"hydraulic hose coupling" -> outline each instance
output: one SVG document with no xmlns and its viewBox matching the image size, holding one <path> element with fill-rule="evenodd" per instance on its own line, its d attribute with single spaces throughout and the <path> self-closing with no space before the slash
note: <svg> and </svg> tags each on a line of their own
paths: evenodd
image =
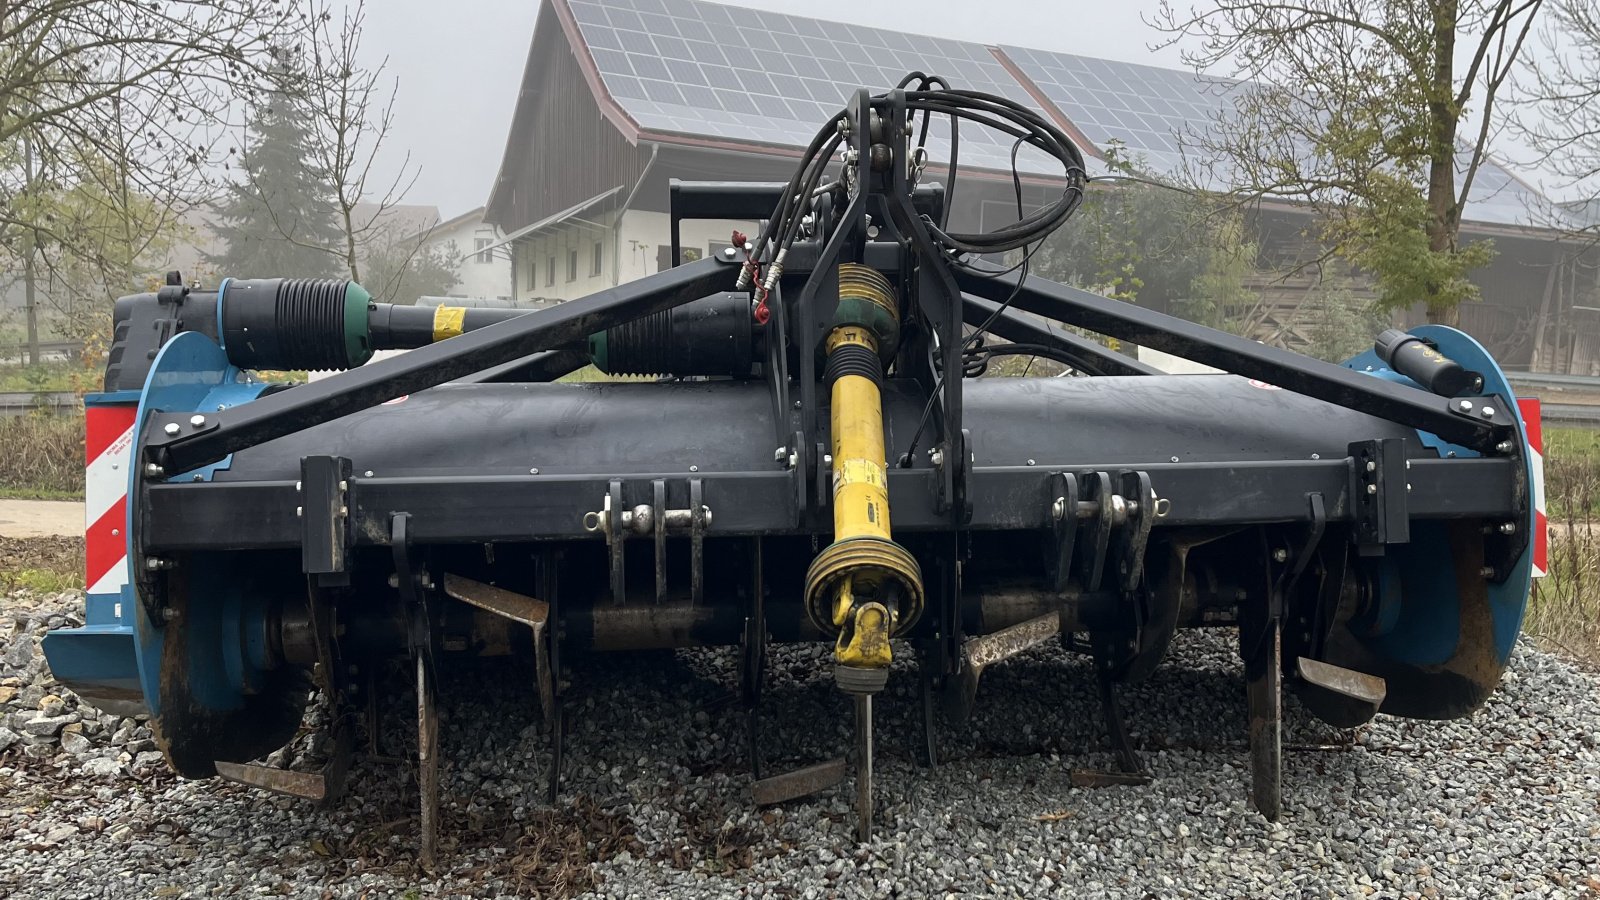
<svg viewBox="0 0 1600 900">
<path fill-rule="evenodd" d="M 841 688 L 858 694 L 882 689 L 892 657 L 889 638 L 905 633 L 920 616 L 925 598 L 920 569 L 914 557 L 892 539 L 887 487 L 881 392 L 884 356 L 890 356 L 898 336 L 898 310 L 891 287 L 880 273 L 854 264 L 840 266 L 840 308 L 825 345 L 827 359 L 825 381 L 830 385 L 834 522 L 834 542 L 817 556 L 806 575 L 807 613 L 819 628 L 837 635 L 835 676 Z"/>
</svg>

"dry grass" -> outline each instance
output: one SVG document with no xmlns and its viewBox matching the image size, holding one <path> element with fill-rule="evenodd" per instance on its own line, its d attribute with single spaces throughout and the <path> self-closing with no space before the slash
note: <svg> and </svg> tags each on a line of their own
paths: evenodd
<svg viewBox="0 0 1600 900">
<path fill-rule="evenodd" d="M 81 497 L 84 489 L 84 419 L 82 415 L 55 415 L 41 411 L 18 417 L 0 419 L 0 491 L 11 497 L 32 496 L 47 499 L 59 499 L 65 496 Z"/>
<path fill-rule="evenodd" d="M 1547 433 L 1546 490 L 1551 517 L 1548 577 L 1536 581 L 1525 625 L 1530 634 L 1574 656 L 1600 662 L 1600 432 L 1565 429 Z"/>
</svg>

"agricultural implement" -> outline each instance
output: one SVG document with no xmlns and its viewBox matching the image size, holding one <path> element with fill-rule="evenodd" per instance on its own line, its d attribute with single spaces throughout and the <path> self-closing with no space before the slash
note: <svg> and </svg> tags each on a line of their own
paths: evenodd
<svg viewBox="0 0 1600 900">
<path fill-rule="evenodd" d="M 1323 720 L 1350 727 L 1380 712 L 1435 720 L 1468 715 L 1494 690 L 1514 645 L 1534 569 L 1538 482 L 1528 420 L 1494 360 L 1467 334 L 1437 325 L 1384 333 L 1369 352 L 1336 366 L 1002 267 L 1070 218 L 1088 182 L 1080 152 L 1056 126 L 1020 105 L 924 79 L 916 88 L 859 95 L 815 137 L 788 184 L 674 183 L 672 218 L 765 219 L 761 231 L 718 254 L 540 311 L 387 306 L 349 282 L 232 278 L 207 291 L 180 282 L 118 301 L 104 392 L 88 397 L 88 625 L 50 634 L 45 645 L 55 675 L 91 702 L 147 710 L 170 766 L 185 778 L 218 776 L 314 798 L 336 795 L 351 748 L 349 726 L 374 692 L 364 677 L 385 660 L 403 659 L 418 686 L 422 857 L 432 861 L 438 795 L 437 672 L 459 654 L 527 653 L 550 743 L 549 796 L 560 786 L 566 653 L 737 645 L 756 801 L 779 802 L 852 781 L 862 838 L 872 826 L 873 704 L 898 653 L 918 660 L 926 763 L 937 758 L 937 718 L 970 713 L 984 669 L 1049 640 L 1091 657 L 1120 779 L 1145 777 L 1119 714 L 1119 686 L 1150 676 L 1180 627 L 1236 625 L 1247 685 L 1253 804 L 1270 819 L 1280 814 L 1280 692 L 1287 685 Z M 993 128 L 1062 163 L 1058 195 L 1011 225 L 983 235 L 948 230 L 946 187 L 921 178 L 928 117 Z M 833 643 L 832 677 L 855 708 L 855 741 L 838 760 L 795 772 L 763 773 L 756 715 L 772 641 Z M 296 734 L 313 688 L 330 707 L 332 758 L 322 772 L 292 772 L 258 762 Z M 1168 376 L 1086 334 L 1162 350 L 1230 374 Z M 1006 354 L 1052 359 L 1075 377 L 975 377 Z M 618 383 L 554 383 L 591 362 L 607 372 L 660 376 Z M 306 385 L 273 384 L 254 371 L 342 370 Z M 375 349 L 412 351 L 367 363 Z"/>
</svg>

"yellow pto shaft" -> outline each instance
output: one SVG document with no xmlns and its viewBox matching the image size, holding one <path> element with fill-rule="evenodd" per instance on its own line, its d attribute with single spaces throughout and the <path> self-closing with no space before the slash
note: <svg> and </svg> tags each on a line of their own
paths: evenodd
<svg viewBox="0 0 1600 900">
<path fill-rule="evenodd" d="M 838 631 L 835 661 L 847 669 L 885 672 L 892 660 L 889 638 L 909 627 L 921 613 L 923 594 L 919 566 L 909 553 L 893 541 L 887 485 L 881 387 L 883 338 L 898 336 L 897 308 L 886 281 L 875 271 L 848 264 L 840 272 L 840 315 L 826 341 L 831 407 L 834 542 L 815 559 L 807 576 L 807 607 L 817 625 Z"/>
</svg>

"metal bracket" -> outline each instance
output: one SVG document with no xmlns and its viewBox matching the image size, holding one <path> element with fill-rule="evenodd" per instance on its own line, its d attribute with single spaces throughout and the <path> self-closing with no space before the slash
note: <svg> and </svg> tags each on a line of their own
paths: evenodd
<svg viewBox="0 0 1600 900">
<path fill-rule="evenodd" d="M 1141 471 L 1123 471 L 1120 476 L 1128 520 L 1121 532 L 1118 543 L 1119 570 L 1122 590 L 1133 591 L 1139 587 L 1144 567 L 1144 559 L 1153 522 L 1157 518 L 1156 499 L 1148 473 Z"/>
<path fill-rule="evenodd" d="M 604 535 L 608 547 L 610 586 L 613 602 L 620 605 L 626 597 L 624 544 L 630 535 L 652 536 L 655 553 L 655 599 L 662 602 L 667 591 L 666 558 L 666 538 L 670 532 L 689 530 L 692 550 L 692 588 L 694 601 L 698 602 L 703 592 L 703 544 L 705 533 L 713 520 L 713 513 L 704 503 L 703 481 L 698 478 L 687 479 L 690 505 L 683 508 L 668 508 L 668 488 L 664 478 L 651 481 L 651 503 L 628 507 L 624 498 L 624 484 L 619 478 L 610 481 L 600 509 L 585 513 L 582 520 L 585 531 Z"/>
<path fill-rule="evenodd" d="M 703 484 L 700 478 L 690 478 L 689 483 L 689 509 L 691 540 L 691 603 L 699 605 L 703 599 L 704 569 L 704 541 L 705 531 L 710 519 L 709 511 L 703 502 Z"/>
<path fill-rule="evenodd" d="M 352 467 L 350 459 L 333 456 L 308 456 L 301 459 L 301 479 L 297 486 L 299 501 L 296 511 L 301 523 L 302 571 L 308 575 L 338 575 L 347 573 L 346 561 L 351 541 L 349 525 L 348 493 Z"/>
<path fill-rule="evenodd" d="M 1052 552 L 1049 558 L 1049 567 L 1051 590 L 1058 593 L 1065 590 L 1072 570 L 1073 554 L 1078 525 L 1078 481 L 1075 475 L 1068 473 L 1053 473 L 1050 479 L 1051 489 Z"/>
<path fill-rule="evenodd" d="M 1352 510 L 1355 522 L 1354 538 L 1362 555 L 1381 555 L 1383 545 L 1409 543 L 1409 519 L 1407 497 L 1410 486 L 1406 481 L 1408 465 L 1403 439 L 1398 438 L 1380 438 L 1348 444 L 1348 453 L 1352 463 L 1351 480 Z"/>
<path fill-rule="evenodd" d="M 663 602 L 667 590 L 666 559 L 667 516 L 663 515 L 653 516 L 654 522 L 653 532 L 655 555 L 655 601 L 659 603 Z M 665 510 L 667 506 L 667 495 L 665 479 L 653 479 L 652 484 L 653 506 L 655 510 Z"/>
<path fill-rule="evenodd" d="M 1081 516 L 1087 510 L 1094 521 L 1090 524 L 1089 541 L 1079 543 L 1080 558 L 1077 569 L 1083 573 L 1082 586 L 1085 591 L 1096 591 L 1100 588 L 1116 517 L 1113 504 L 1122 502 L 1122 498 L 1114 493 L 1110 475 L 1104 471 L 1085 474 L 1084 481 L 1087 491 L 1086 503 L 1079 507 Z M 1089 503 L 1095 504 L 1086 510 Z"/>
<path fill-rule="evenodd" d="M 624 534 L 622 484 L 620 480 L 613 479 L 609 482 L 603 508 L 603 522 L 608 543 L 610 566 L 610 586 L 613 603 L 619 605 L 625 601 Z"/>
</svg>

